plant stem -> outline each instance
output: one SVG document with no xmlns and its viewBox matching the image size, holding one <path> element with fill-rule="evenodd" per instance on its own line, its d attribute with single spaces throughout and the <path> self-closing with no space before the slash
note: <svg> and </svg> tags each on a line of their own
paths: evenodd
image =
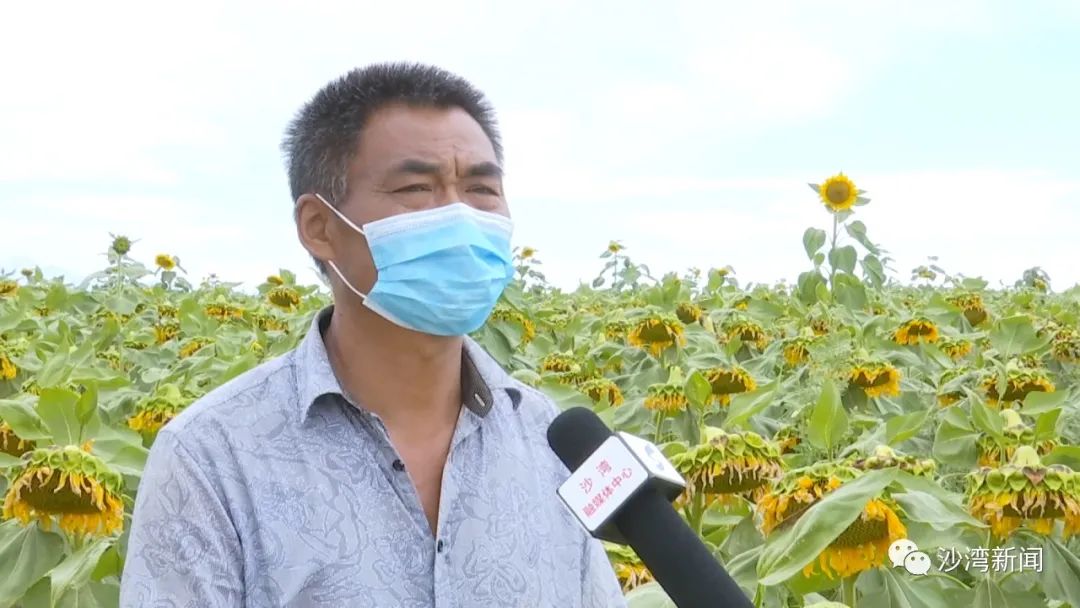
<svg viewBox="0 0 1080 608">
<path fill-rule="evenodd" d="M 829 263 L 830 270 L 829 281 L 829 286 L 830 292 L 833 288 L 833 282 L 836 268 L 835 267 L 832 259 L 832 255 L 836 248 L 836 244 L 838 233 L 838 216 L 833 212 L 833 226 L 830 250 Z"/>
<path fill-rule="evenodd" d="M 851 608 L 857 608 L 857 593 L 855 584 L 857 577 L 857 575 L 844 578 L 842 582 L 842 596 L 843 602 Z"/>
</svg>

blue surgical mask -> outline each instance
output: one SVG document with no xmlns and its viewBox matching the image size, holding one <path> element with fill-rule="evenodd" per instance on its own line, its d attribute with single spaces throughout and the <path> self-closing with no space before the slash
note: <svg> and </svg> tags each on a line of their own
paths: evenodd
<svg viewBox="0 0 1080 608">
<path fill-rule="evenodd" d="M 399 326 L 427 334 L 443 336 L 461 336 L 477 330 L 484 324 L 514 273 L 510 241 L 513 229 L 512 220 L 501 215 L 479 211 L 463 203 L 456 203 L 427 210 L 396 215 L 358 227 L 319 194 L 315 195 L 344 222 L 366 238 L 378 275 L 369 294 L 363 294 L 348 281 L 333 261 L 326 262 L 350 290 L 363 300 L 364 306 Z"/>
</svg>

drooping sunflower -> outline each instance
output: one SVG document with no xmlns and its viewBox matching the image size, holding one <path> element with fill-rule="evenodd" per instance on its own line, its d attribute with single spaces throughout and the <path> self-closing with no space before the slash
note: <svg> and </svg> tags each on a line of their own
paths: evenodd
<svg viewBox="0 0 1080 608">
<path fill-rule="evenodd" d="M 624 320 L 615 320 L 605 324 L 604 329 L 604 337 L 610 340 L 617 341 L 625 338 L 630 328 L 629 323 Z"/>
<path fill-rule="evenodd" d="M 725 326 L 725 332 L 728 340 L 739 338 L 742 343 L 748 345 L 753 345 L 760 350 L 765 348 L 769 341 L 766 333 L 762 326 L 757 323 L 747 319 L 739 319 Z"/>
<path fill-rule="evenodd" d="M 137 404 L 135 411 L 127 420 L 128 427 L 151 437 L 155 434 L 190 403 L 191 399 L 185 397 L 177 386 L 172 384 L 164 384 L 152 395 L 144 399 Z"/>
<path fill-rule="evenodd" d="M 1007 367 L 1007 386 L 1003 395 L 998 394 L 998 374 L 987 373 L 981 385 L 990 404 L 997 405 L 1002 402 L 1008 403 L 1021 402 L 1032 392 L 1055 392 L 1055 386 L 1043 370 L 1022 367 L 1011 363 Z"/>
<path fill-rule="evenodd" d="M 3 518 L 16 518 L 25 526 L 36 519 L 46 531 L 55 523 L 60 530 L 77 537 L 107 536 L 119 533 L 123 528 L 122 476 L 108 468 L 104 462 L 89 452 L 90 445 L 81 446 L 52 446 L 34 449 L 11 473 L 12 482 L 6 494 L 3 507 Z"/>
<path fill-rule="evenodd" d="M 654 577 L 637 555 L 630 547 L 604 542 L 604 546 L 617 578 L 625 594 L 640 586 L 653 581 Z"/>
<path fill-rule="evenodd" d="M 165 321 L 154 326 L 155 339 L 157 344 L 163 344 L 178 337 L 180 332 L 180 324 L 174 321 Z"/>
<path fill-rule="evenodd" d="M 895 330 L 893 337 L 895 342 L 902 345 L 913 345 L 921 343 L 935 343 L 939 338 L 939 330 L 936 324 L 922 316 L 908 320 Z"/>
<path fill-rule="evenodd" d="M 237 305 L 227 302 L 216 302 L 204 306 L 204 313 L 209 317 L 217 320 L 223 322 L 242 319 L 244 314 L 244 309 Z"/>
<path fill-rule="evenodd" d="M 817 316 L 809 319 L 809 325 L 813 332 L 817 336 L 822 336 L 829 333 L 834 328 L 834 324 L 831 319 L 823 316 Z"/>
<path fill-rule="evenodd" d="M 975 327 L 986 321 L 989 315 L 980 294 L 976 292 L 962 292 L 946 298 L 948 302 L 962 309 L 963 314 L 971 326 Z"/>
<path fill-rule="evenodd" d="M 624 398 L 620 389 L 612 380 L 602 377 L 596 378 L 592 378 L 581 383 L 579 390 L 587 395 L 594 403 L 599 404 L 606 398 L 608 403 L 615 408 L 624 402 Z"/>
<path fill-rule="evenodd" d="M 253 317 L 254 324 L 259 329 L 263 331 L 270 331 L 288 333 L 288 326 L 285 320 L 279 318 L 265 313 L 256 313 Z"/>
<path fill-rule="evenodd" d="M 819 188 L 819 195 L 822 202 L 833 212 L 849 210 L 856 202 L 858 198 L 858 190 L 853 181 L 842 173 L 840 173 L 827 179 Z"/>
<path fill-rule="evenodd" d="M 783 356 L 787 365 L 794 367 L 808 360 L 810 355 L 808 347 L 813 340 L 810 338 L 802 336 L 788 340 L 783 349 Z"/>
<path fill-rule="evenodd" d="M 1058 444 L 1055 439 L 1045 439 L 1036 443 L 1035 439 L 1036 435 L 1035 430 L 1024 422 L 1019 413 L 1011 409 L 1004 409 L 999 411 L 1004 423 L 1001 442 L 996 441 L 993 437 L 982 435 L 976 440 L 979 467 L 996 467 L 1006 463 L 1013 458 L 1018 447 L 1025 445 L 1033 446 L 1039 456 L 1044 456 L 1050 453 Z"/>
<path fill-rule="evenodd" d="M 156 255 L 155 259 L 155 264 L 163 270 L 170 271 L 176 268 L 177 264 L 175 257 L 164 253 Z"/>
<path fill-rule="evenodd" d="M 14 457 L 20 457 L 24 454 L 34 449 L 34 442 L 24 440 L 18 437 L 10 425 L 3 421 L 0 421 L 0 453 L 4 453 Z"/>
<path fill-rule="evenodd" d="M 682 322 L 689 325 L 697 322 L 701 319 L 703 312 L 702 308 L 698 305 L 692 302 L 680 302 L 676 308 L 676 317 Z"/>
<path fill-rule="evenodd" d="M 570 353 L 550 353 L 542 359 L 540 365 L 541 371 L 554 374 L 562 384 L 575 385 L 597 377 L 598 373 L 594 368 Z"/>
<path fill-rule="evenodd" d="M 652 411 L 662 412 L 666 414 L 674 414 L 685 410 L 689 403 L 683 387 L 677 384 L 665 383 L 656 383 L 648 387 L 643 407 Z"/>
<path fill-rule="evenodd" d="M 12 380 L 18 375 L 18 368 L 5 352 L 0 352 L 0 380 Z"/>
<path fill-rule="evenodd" d="M 936 471 L 936 462 L 932 459 L 920 459 L 912 456 L 901 454 L 886 445 L 878 445 L 870 456 L 863 458 L 852 458 L 849 465 L 860 471 L 867 471 L 895 467 L 914 475 L 932 479 Z"/>
<path fill-rule="evenodd" d="M 179 357 L 182 359 L 188 358 L 206 346 L 213 344 L 213 340 L 201 337 L 197 337 L 186 342 L 178 351 Z"/>
<path fill-rule="evenodd" d="M 490 317 L 491 320 L 502 321 L 508 323 L 515 324 L 521 329 L 521 340 L 520 345 L 525 345 L 531 342 L 535 338 L 536 332 L 534 323 L 523 313 L 506 305 L 500 303 L 494 308 Z"/>
<path fill-rule="evenodd" d="M 767 489 L 768 484 L 780 478 L 783 473 L 783 464 L 779 447 L 753 432 L 729 433 L 707 425 L 704 429 L 704 442 L 672 457 L 669 462 L 687 479 L 687 489 L 680 498 L 682 503 L 691 500 L 698 494 L 703 494 L 706 506 L 725 495 L 743 495 L 755 502 Z"/>
<path fill-rule="evenodd" d="M 968 366 L 960 366 L 945 371 L 941 376 L 938 383 L 937 399 L 940 406 L 945 407 L 951 406 L 966 397 L 964 387 L 967 382 L 973 375 L 972 369 Z"/>
<path fill-rule="evenodd" d="M 161 303 L 156 306 L 156 311 L 158 315 L 159 319 L 176 319 L 179 314 L 179 308 L 171 304 L 165 303 Z"/>
<path fill-rule="evenodd" d="M 733 395 L 752 391 L 756 389 L 757 385 L 754 379 L 747 370 L 738 366 L 732 367 L 715 367 L 704 371 L 704 377 L 710 383 L 712 391 L 711 399 L 721 405 L 728 405 Z"/>
<path fill-rule="evenodd" d="M 886 561 L 889 546 L 895 541 L 906 537 L 907 530 L 899 518 L 900 508 L 890 497 L 882 495 L 869 501 L 858 518 L 821 553 L 816 561 L 809 564 L 803 570 L 804 576 L 811 576 L 818 570 L 829 578 L 848 577 L 882 565 Z M 831 492 L 859 476 L 860 472 L 851 467 L 830 463 L 824 463 L 789 471 L 775 487 L 758 501 L 758 508 L 761 515 L 761 530 L 766 536 L 790 526 L 815 503 Z"/>
<path fill-rule="evenodd" d="M 291 311 L 297 308 L 301 301 L 299 292 L 288 286 L 278 286 L 267 292 L 267 300 L 273 305 L 283 310 Z"/>
<path fill-rule="evenodd" d="M 791 453 L 801 444 L 802 440 L 801 436 L 797 427 L 789 425 L 781 428 L 773 435 L 773 442 L 776 443 L 782 456 Z"/>
<path fill-rule="evenodd" d="M 654 356 L 658 357 L 666 348 L 685 346 L 686 342 L 683 325 L 676 317 L 659 314 L 653 314 L 637 322 L 630 331 L 627 337 L 630 345 L 647 350 Z"/>
<path fill-rule="evenodd" d="M 1080 474 L 1063 465 L 1043 465 L 1034 446 L 1018 446 L 1009 464 L 998 468 L 984 467 L 967 475 L 968 486 L 966 492 L 969 510 L 973 516 L 989 525 L 994 536 L 1000 539 L 1006 538 L 1020 526 L 1025 526 L 1037 533 L 1047 535 L 1051 533 L 1056 520 L 1064 521 L 1064 537 L 1069 538 L 1080 533 Z"/>
<path fill-rule="evenodd" d="M 939 343 L 940 349 L 952 359 L 957 360 L 967 356 L 972 350 L 973 346 L 971 342 L 966 340 L 953 338 L 942 338 Z"/>
<path fill-rule="evenodd" d="M 1051 350 L 1053 357 L 1058 361 L 1064 363 L 1075 363 L 1080 362 L 1080 332 L 1070 328 L 1059 331 L 1053 340 Z"/>
<path fill-rule="evenodd" d="M 900 383 L 901 375 L 900 371 L 890 364 L 883 361 L 865 361 L 854 366 L 849 373 L 849 378 L 851 383 L 863 389 L 868 397 L 878 397 L 886 395 L 895 396 L 900 394 Z"/>
<path fill-rule="evenodd" d="M 19 289 L 19 285 L 15 281 L 7 280 L 0 280 L 0 298 L 13 297 L 16 295 Z"/>
</svg>

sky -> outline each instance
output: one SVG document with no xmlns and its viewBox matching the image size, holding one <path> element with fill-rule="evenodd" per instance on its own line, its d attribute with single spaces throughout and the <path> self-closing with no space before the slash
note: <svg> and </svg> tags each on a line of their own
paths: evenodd
<svg viewBox="0 0 1080 608">
<path fill-rule="evenodd" d="M 1011 285 L 1028 268 L 1041 266 L 1057 291 L 1080 282 L 1080 1 L 981 1 L 653 2 L 619 1 L 519 3 L 487 1 L 365 3 L 360 2 L 106 2 L 18 3 L 6 8 L 0 51 L 5 90 L 0 102 L 0 271 L 35 266 L 73 282 L 104 266 L 111 233 L 138 239 L 131 255 L 150 265 L 156 253 L 176 254 L 194 283 L 211 274 L 251 286 L 283 267 L 296 272 L 303 283 L 317 282 L 312 262 L 297 240 L 280 142 L 290 118 L 325 84 L 358 66 L 401 59 L 435 64 L 465 77 L 487 94 L 496 109 L 506 148 L 506 190 L 515 225 L 514 244 L 535 248 L 551 283 L 570 289 L 597 276 L 608 241 L 618 240 L 654 273 L 731 266 L 742 283 L 792 280 L 809 267 L 800 238 L 807 226 L 831 229 L 831 218 L 808 186 L 843 170 L 872 200 L 856 212 L 873 240 L 890 252 L 899 281 L 933 255 L 948 272 Z"/>
</svg>

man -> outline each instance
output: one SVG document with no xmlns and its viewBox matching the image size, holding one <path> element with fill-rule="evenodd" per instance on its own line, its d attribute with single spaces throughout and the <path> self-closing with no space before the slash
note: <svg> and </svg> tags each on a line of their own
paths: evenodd
<svg viewBox="0 0 1080 608">
<path fill-rule="evenodd" d="M 512 275 L 509 214 L 502 184 L 502 149 L 493 113 L 484 96 L 467 82 L 438 68 L 390 63 L 354 71 L 325 87 L 296 115 L 285 140 L 298 237 L 330 280 L 335 305 L 319 312 L 299 348 L 229 382 L 194 403 L 161 431 L 150 453 L 138 491 L 122 584 L 122 607 L 395 607 L 604 608 L 626 605 L 602 546 L 588 537 L 557 499 L 556 488 L 570 474 L 546 444 L 546 429 L 557 409 L 543 394 L 510 378 L 467 334 L 481 327 Z"/>
</svg>

